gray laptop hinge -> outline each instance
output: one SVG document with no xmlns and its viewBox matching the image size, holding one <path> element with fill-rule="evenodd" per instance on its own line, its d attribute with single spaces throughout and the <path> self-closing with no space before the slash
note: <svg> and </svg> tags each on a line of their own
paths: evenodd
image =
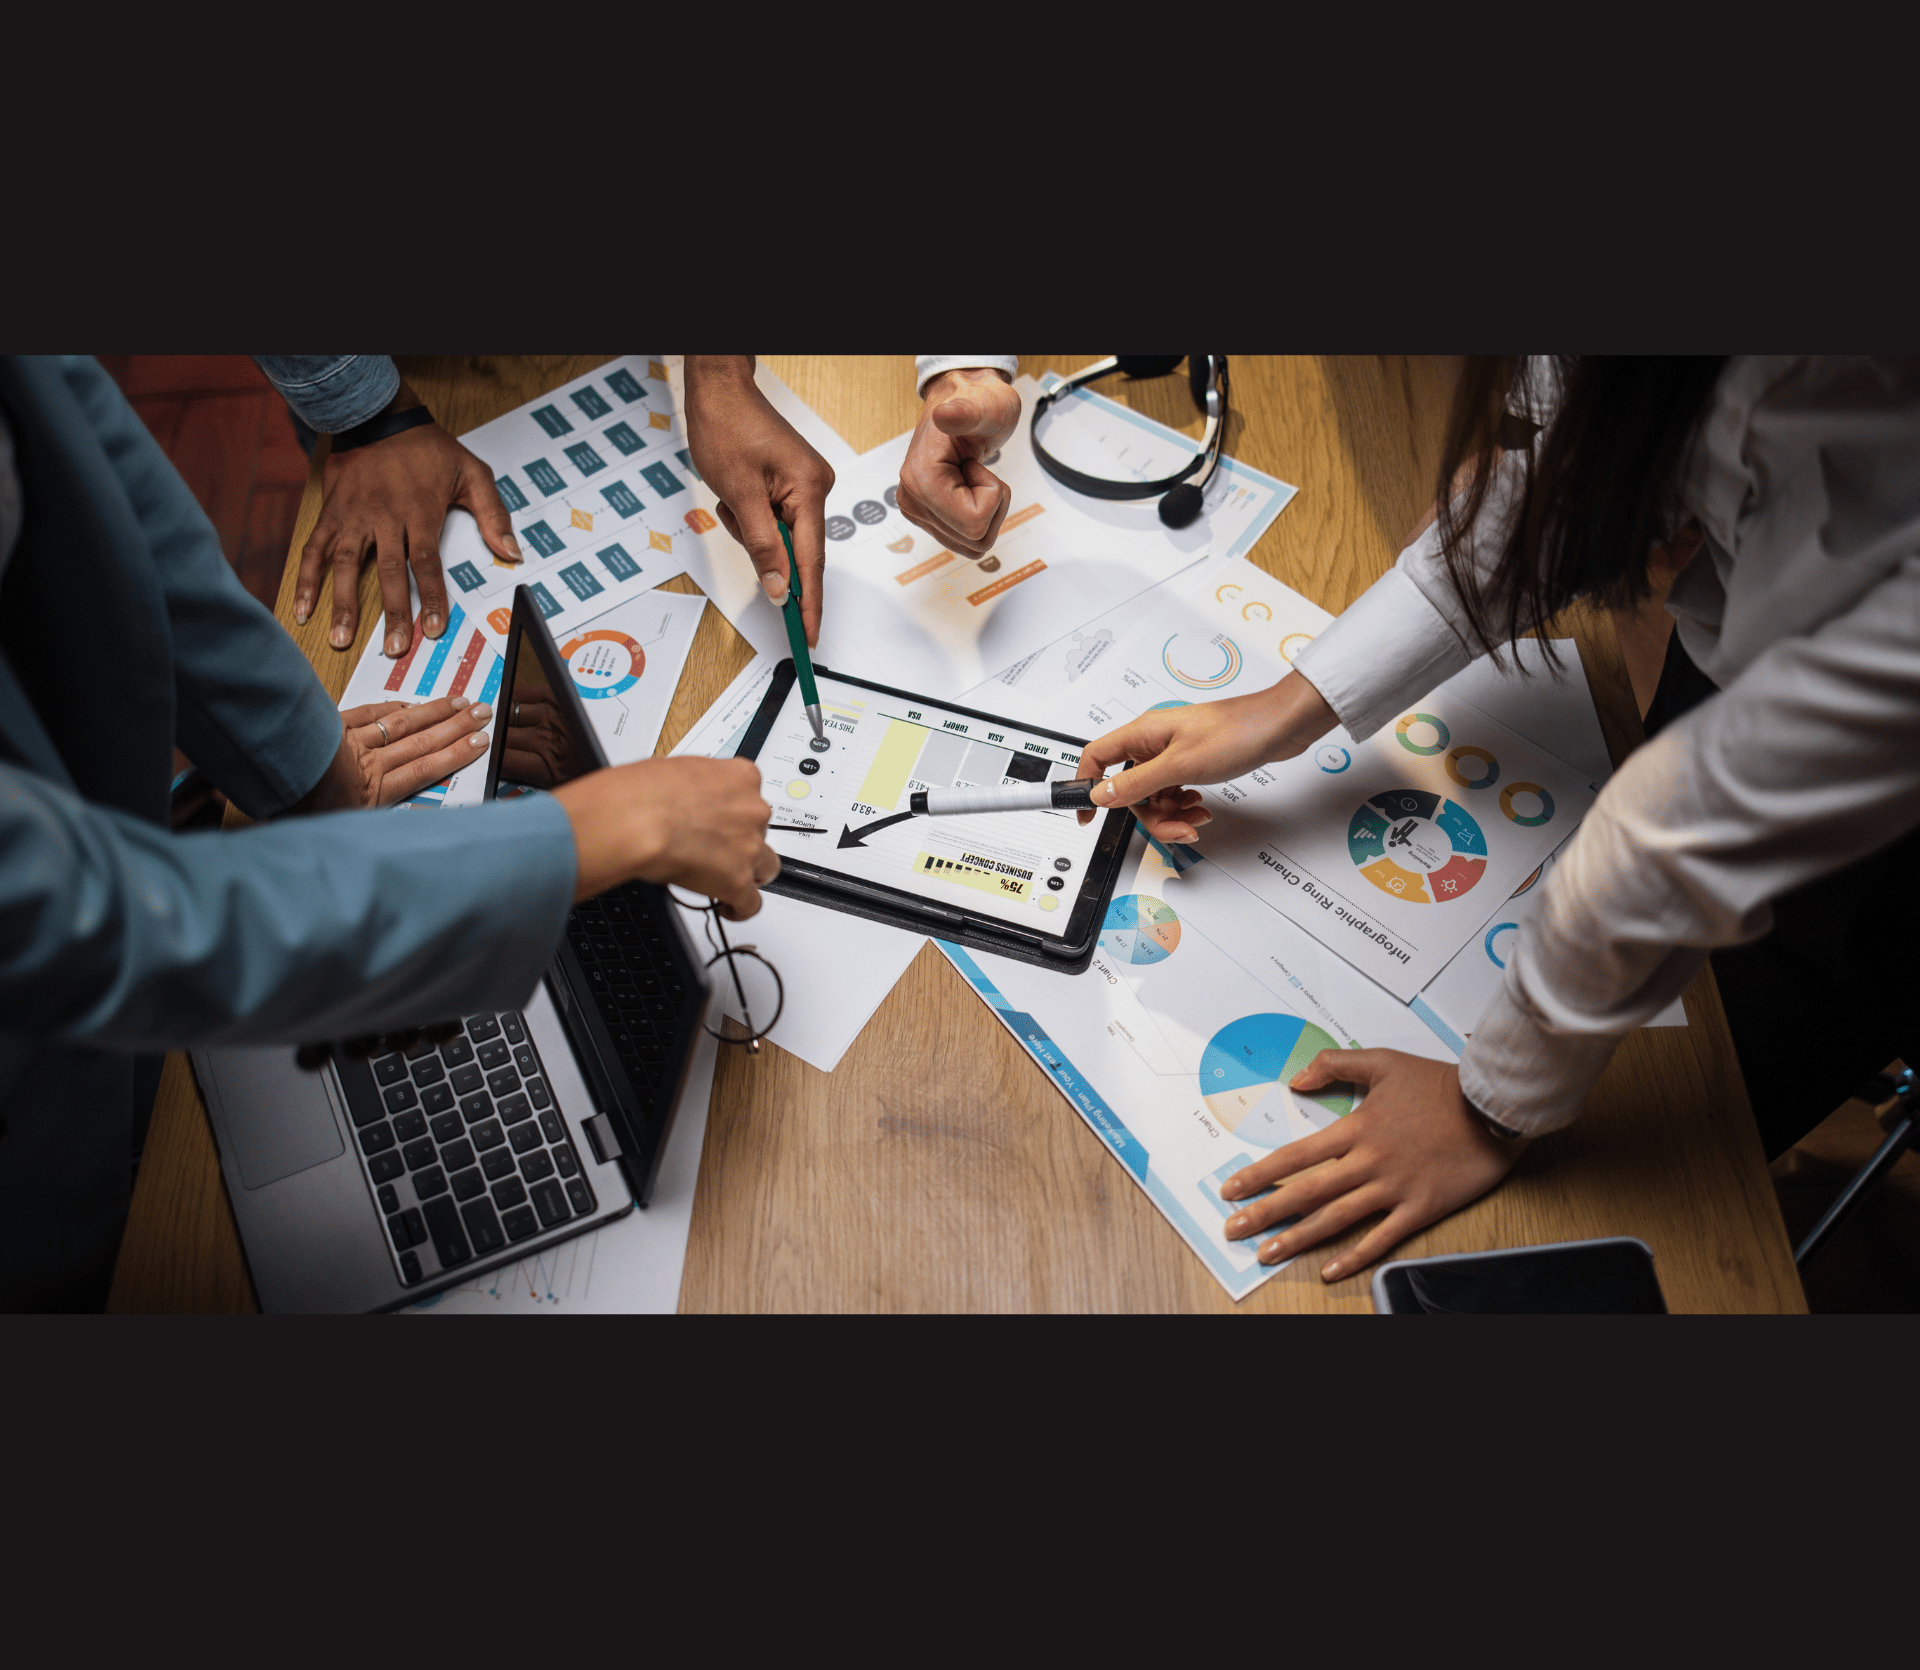
<svg viewBox="0 0 1920 1670">
<path fill-rule="evenodd" d="M 623 1151 L 609 1120 L 605 1114 L 597 1113 L 583 1122 L 583 1127 L 600 1163 L 606 1164 L 620 1157 Z"/>
</svg>

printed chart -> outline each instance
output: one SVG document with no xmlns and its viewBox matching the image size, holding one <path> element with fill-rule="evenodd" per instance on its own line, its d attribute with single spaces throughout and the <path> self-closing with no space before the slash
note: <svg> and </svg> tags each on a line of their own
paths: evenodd
<svg viewBox="0 0 1920 1670">
<path fill-rule="evenodd" d="M 514 586 L 525 584 L 557 635 L 686 569 L 688 549 L 697 549 L 718 525 L 710 511 L 696 502 L 694 473 L 664 355 L 629 355 L 460 437 L 493 471 L 525 560 L 503 564 L 483 545 L 476 522 L 463 511 L 450 512 L 441 540 L 449 595 L 494 648 L 504 650 Z"/>
<path fill-rule="evenodd" d="M 1124 892 L 1116 893 L 1090 970 L 1074 978 L 935 941 L 1231 1296 L 1242 1298 L 1273 1273 L 1255 1255 L 1265 1236 L 1230 1243 L 1223 1228 L 1233 1209 L 1219 1196 L 1220 1183 L 1251 1160 L 1334 1122 L 1354 1106 L 1351 1086 L 1337 1085 L 1312 1097 L 1291 1091 L 1287 1082 L 1322 1050 L 1389 1046 L 1436 1059 L 1453 1059 L 1449 1051 L 1406 1007 L 1276 913 L 1256 908 L 1232 877 L 1190 852 L 1160 848 L 1135 833 Z"/>
</svg>

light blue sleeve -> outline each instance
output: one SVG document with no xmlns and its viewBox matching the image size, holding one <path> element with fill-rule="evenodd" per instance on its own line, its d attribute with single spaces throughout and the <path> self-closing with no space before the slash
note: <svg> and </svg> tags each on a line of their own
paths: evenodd
<svg viewBox="0 0 1920 1670">
<path fill-rule="evenodd" d="M 466 810 L 353 812 L 287 821 L 242 831 L 175 835 L 128 815 L 99 807 L 34 774 L 0 763 L 0 998 L 9 1032 L 121 1050 L 166 1050 L 204 1042 L 299 1042 L 359 1034 L 524 1003 L 558 945 L 576 881 L 571 825 L 559 803 L 545 794 Z"/>
<path fill-rule="evenodd" d="M 306 424 L 318 434 L 335 434 L 369 420 L 387 406 L 398 392 L 400 376 L 392 358 L 381 355 L 334 354 L 330 355 L 255 355 L 253 360 Z"/>
<path fill-rule="evenodd" d="M 217 532 L 138 415 L 95 360 L 78 356 L 61 361 L 61 374 L 119 478 L 142 528 L 165 595 L 174 664 L 177 746 L 250 817 L 265 818 L 289 807 L 317 783 L 337 751 L 342 733 L 339 715 L 309 663 L 269 610 L 247 592 L 221 553 Z"/>
</svg>

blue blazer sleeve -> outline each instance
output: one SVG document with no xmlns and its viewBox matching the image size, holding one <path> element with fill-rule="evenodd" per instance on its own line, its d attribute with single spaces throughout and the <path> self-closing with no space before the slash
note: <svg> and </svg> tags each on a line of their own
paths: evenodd
<svg viewBox="0 0 1920 1670">
<path fill-rule="evenodd" d="M 571 825 L 559 803 L 544 795 L 459 811 L 341 813 L 234 832 L 175 835 L 140 818 L 96 805 L 29 771 L 0 763 L 0 993 L 9 1032 L 124 1050 L 165 1050 L 200 1042 L 296 1042 L 359 1034 L 524 1003 L 559 942 L 576 881 Z"/>
<path fill-rule="evenodd" d="M 93 431 L 143 531 L 159 578 L 172 637 L 178 746 L 248 815 L 262 819 L 285 809 L 314 786 L 337 751 L 342 730 L 338 713 L 302 653 L 267 609 L 247 593 L 221 554 L 217 533 L 180 476 L 119 390 L 91 357 L 60 360 L 57 372 L 79 416 Z"/>
</svg>

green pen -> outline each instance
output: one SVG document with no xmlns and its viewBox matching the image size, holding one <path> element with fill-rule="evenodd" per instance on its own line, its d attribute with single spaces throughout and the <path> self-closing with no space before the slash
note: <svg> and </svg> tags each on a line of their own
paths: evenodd
<svg viewBox="0 0 1920 1670">
<path fill-rule="evenodd" d="M 808 719 L 816 742 L 824 742 L 824 724 L 813 667 L 807 647 L 800 609 L 801 587 L 790 531 L 784 521 L 777 523 L 788 553 L 790 566 L 790 590 L 784 609 L 786 629 Z"/>
</svg>

